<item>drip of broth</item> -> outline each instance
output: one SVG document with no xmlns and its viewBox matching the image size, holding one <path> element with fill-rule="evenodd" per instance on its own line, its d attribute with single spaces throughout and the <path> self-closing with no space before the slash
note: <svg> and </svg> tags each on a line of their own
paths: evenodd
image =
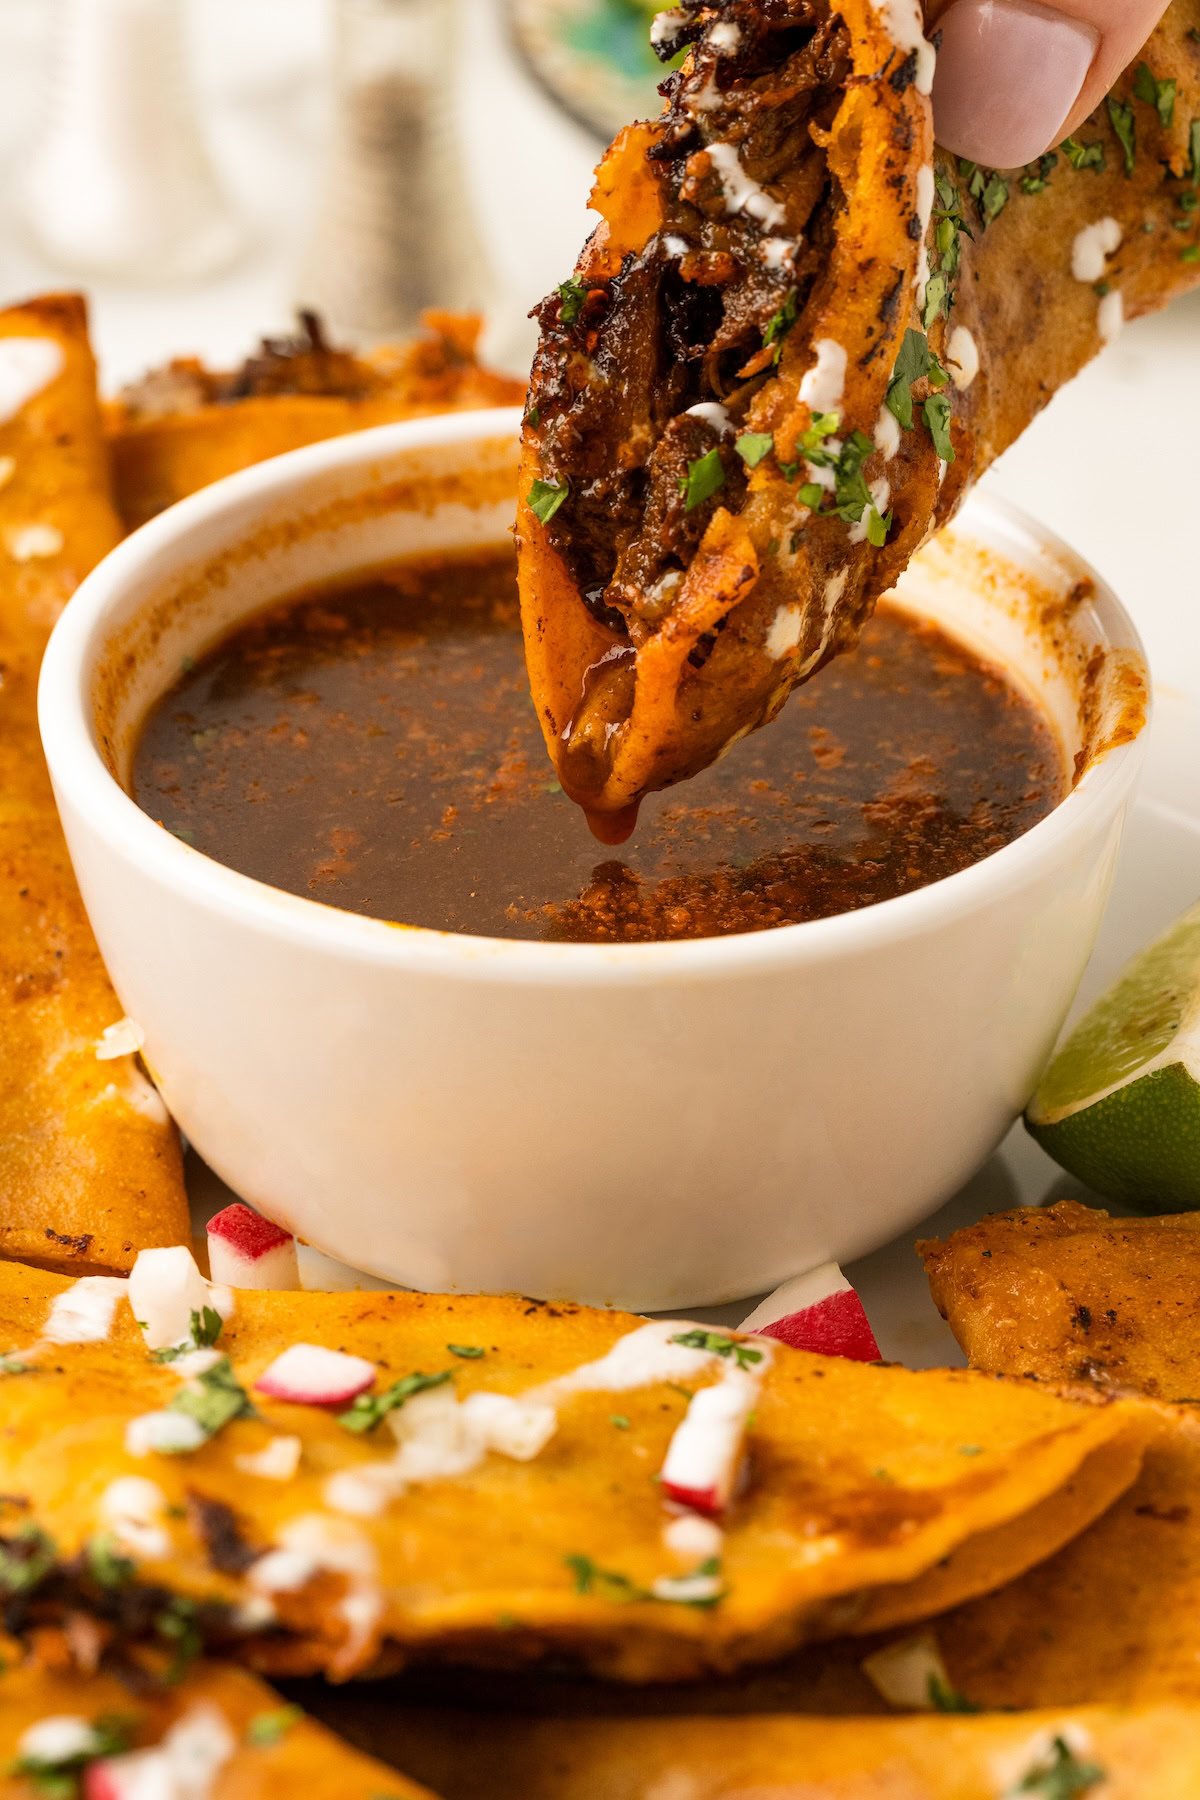
<svg viewBox="0 0 1200 1800">
<path fill-rule="evenodd" d="M 1068 786 L 1063 757 L 1047 722 L 1007 678 L 930 624 L 883 604 L 854 652 L 839 657 L 793 696 L 777 720 L 692 781 L 646 800 L 632 841 L 605 851 L 553 778 L 527 692 L 511 553 L 495 552 L 409 563 L 354 586 L 291 598 L 252 618 L 188 668 L 148 716 L 134 758 L 132 789 L 139 806 L 182 839 L 222 863 L 280 889 L 387 921 L 497 937 L 602 942 L 689 938 L 765 929 L 853 910 L 924 886 L 981 860 L 1029 829 L 1056 805 Z"/>
</svg>

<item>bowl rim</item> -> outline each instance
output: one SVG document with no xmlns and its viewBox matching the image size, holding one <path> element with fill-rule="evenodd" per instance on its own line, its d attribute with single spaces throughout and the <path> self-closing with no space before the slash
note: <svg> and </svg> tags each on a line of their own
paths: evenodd
<svg viewBox="0 0 1200 1800">
<path fill-rule="evenodd" d="M 713 979 L 823 962 L 934 931 L 981 905 L 993 905 L 1043 871 L 1101 812 L 1115 815 L 1139 772 L 1151 719 L 1149 685 L 1145 721 L 1135 737 L 1106 751 L 1046 817 L 995 853 L 929 885 L 846 913 L 721 937 L 611 944 L 496 938 L 370 918 L 277 889 L 226 866 L 171 835 L 140 809 L 105 765 L 94 730 L 89 671 L 102 652 L 108 618 L 152 560 L 175 550 L 183 563 L 190 542 L 253 507 L 276 507 L 317 476 L 375 469 L 397 454 L 516 435 L 522 409 L 511 407 L 432 415 L 378 426 L 289 451 L 224 478 L 174 504 L 124 539 L 84 578 L 52 631 L 39 679 L 38 714 L 43 747 L 55 789 L 128 864 L 183 899 L 224 914 L 228 921 L 328 954 L 441 977 L 582 986 Z M 1129 615 L 1106 580 L 1058 535 L 1006 499 L 975 489 L 959 517 L 1013 534 L 1032 550 L 1059 555 L 1095 583 L 1091 604 L 1107 644 L 1136 654 L 1150 676 L 1145 647 Z"/>
</svg>

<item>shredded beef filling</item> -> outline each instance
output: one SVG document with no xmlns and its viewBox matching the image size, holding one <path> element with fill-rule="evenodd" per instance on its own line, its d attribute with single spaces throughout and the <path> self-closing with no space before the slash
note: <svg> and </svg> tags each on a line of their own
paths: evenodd
<svg viewBox="0 0 1200 1800">
<path fill-rule="evenodd" d="M 693 67 L 670 74 L 660 87 L 669 105 L 651 155 L 663 190 L 665 223 L 640 253 L 628 255 L 612 283 L 591 289 L 582 303 L 556 292 L 536 310 L 543 336 L 530 391 L 548 481 L 573 476 L 570 497 L 548 523 L 553 540 L 592 611 L 636 642 L 665 610 L 672 587 L 697 546 L 716 504 L 738 513 L 746 496 L 746 468 L 734 447 L 736 431 L 756 391 L 774 370 L 784 337 L 800 316 L 829 254 L 833 212 L 824 144 L 851 66 L 846 28 L 811 0 L 729 0 L 722 14 L 736 48 L 719 52 L 697 15 L 700 0 L 689 0 L 659 49 L 668 56 L 693 43 Z M 720 459 L 723 481 L 714 496 L 697 501 L 688 468 L 713 450 Z M 709 403 L 725 408 L 729 424 L 691 409 Z"/>
</svg>

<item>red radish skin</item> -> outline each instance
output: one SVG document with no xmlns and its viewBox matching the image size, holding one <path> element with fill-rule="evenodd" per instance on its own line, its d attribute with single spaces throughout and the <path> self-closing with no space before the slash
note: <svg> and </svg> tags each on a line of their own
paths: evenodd
<svg viewBox="0 0 1200 1800">
<path fill-rule="evenodd" d="M 758 1335 L 772 1338 L 793 1348 L 865 1362 L 881 1361 L 881 1352 L 857 1293 L 850 1291 L 830 1298 L 759 1329 Z"/>
<path fill-rule="evenodd" d="M 107 1759 L 89 1764 L 84 1771 L 83 1780 L 84 1800 L 127 1800 L 128 1788 L 122 1780 L 118 1763 Z"/>
<path fill-rule="evenodd" d="M 213 1279 L 229 1286 L 267 1290 L 295 1290 L 299 1285 L 296 1243 L 291 1233 L 239 1202 L 226 1207 L 209 1221 L 207 1231 L 210 1266 Z"/>
<path fill-rule="evenodd" d="M 373 1386 L 377 1372 L 375 1366 L 366 1360 L 322 1347 L 303 1343 L 292 1345 L 273 1361 L 254 1384 L 256 1391 L 278 1400 L 313 1406 L 337 1406 L 347 1404 Z"/>
<path fill-rule="evenodd" d="M 717 1518 L 724 1511 L 725 1498 L 714 1486 L 703 1489 L 683 1487 L 663 1480 L 662 1492 L 665 1499 L 676 1505 L 710 1518 Z"/>
<path fill-rule="evenodd" d="M 661 1492 L 667 1501 L 712 1518 L 723 1512 L 734 1491 L 744 1463 L 746 1425 L 757 1399 L 758 1381 L 739 1372 L 694 1395 L 669 1444 L 661 1473 Z"/>
<path fill-rule="evenodd" d="M 830 1263 L 782 1285 L 748 1317 L 740 1328 L 805 1351 L 867 1362 L 882 1360 L 881 1352 L 859 1296 L 836 1264 Z"/>
</svg>

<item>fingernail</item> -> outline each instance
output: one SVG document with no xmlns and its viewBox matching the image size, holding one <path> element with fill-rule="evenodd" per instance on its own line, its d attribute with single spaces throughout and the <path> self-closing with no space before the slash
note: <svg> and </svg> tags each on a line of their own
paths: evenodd
<svg viewBox="0 0 1200 1800">
<path fill-rule="evenodd" d="M 956 0 L 937 22 L 942 37 L 932 92 L 937 140 L 957 154 L 998 169 L 1012 169 L 1033 160 L 1053 145 L 1075 103 L 1093 62 L 1101 38 L 1094 27 L 1029 0 Z"/>
</svg>

